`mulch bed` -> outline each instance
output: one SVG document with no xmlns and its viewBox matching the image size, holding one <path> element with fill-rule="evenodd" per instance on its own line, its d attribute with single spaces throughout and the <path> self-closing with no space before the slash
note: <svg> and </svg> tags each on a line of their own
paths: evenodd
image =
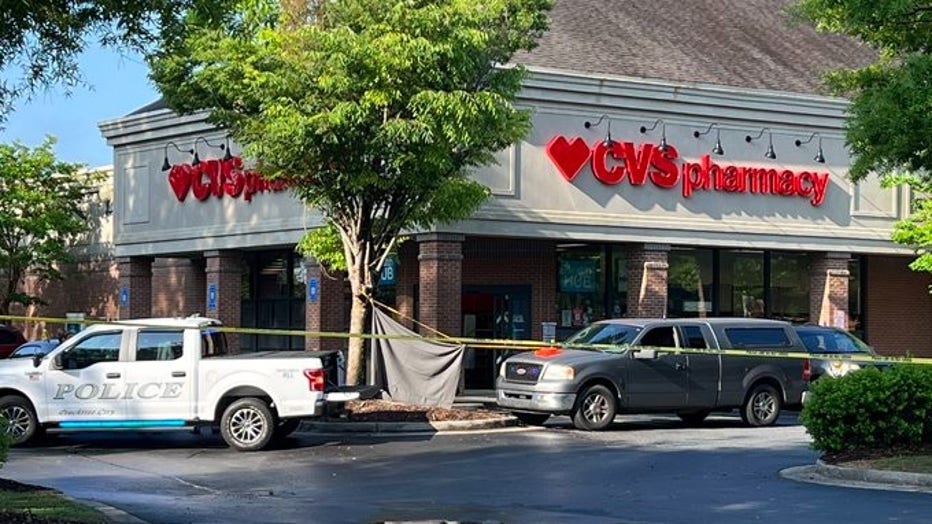
<svg viewBox="0 0 932 524">
<path fill-rule="evenodd" d="M 431 422 L 465 420 L 480 420 L 501 419 L 507 417 L 506 413 L 482 409 L 445 408 L 432 406 L 415 405 L 383 400 L 364 400 L 347 402 L 345 416 L 342 420 L 354 422 Z"/>
<path fill-rule="evenodd" d="M 888 457 L 910 455 L 932 455 L 932 443 L 925 443 L 915 446 L 904 446 L 886 449 L 860 449 L 841 452 L 832 452 L 824 453 L 821 458 L 825 463 L 835 465 L 853 464 L 862 461 L 874 460 Z"/>
</svg>

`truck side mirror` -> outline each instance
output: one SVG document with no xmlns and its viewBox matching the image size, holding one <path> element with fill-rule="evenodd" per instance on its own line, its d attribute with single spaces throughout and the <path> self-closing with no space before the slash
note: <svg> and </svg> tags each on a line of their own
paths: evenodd
<svg viewBox="0 0 932 524">
<path fill-rule="evenodd" d="M 37 368 L 39 367 L 44 356 L 44 354 L 40 353 L 35 353 L 32 358 L 34 367 Z"/>
<path fill-rule="evenodd" d="M 63 369 L 63 363 L 62 354 L 61 352 L 57 354 L 56 354 L 52 361 L 54 369 Z"/>
</svg>

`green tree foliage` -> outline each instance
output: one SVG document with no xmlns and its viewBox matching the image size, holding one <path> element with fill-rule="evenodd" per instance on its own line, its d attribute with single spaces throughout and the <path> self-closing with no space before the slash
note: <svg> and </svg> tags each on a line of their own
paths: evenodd
<svg viewBox="0 0 932 524">
<path fill-rule="evenodd" d="M 268 180 L 285 180 L 306 205 L 322 212 L 331 229 L 313 231 L 300 245 L 324 261 L 332 261 L 334 232 L 338 237 L 353 296 L 350 331 L 363 333 L 369 298 L 382 263 L 401 232 L 425 230 L 434 225 L 468 217 L 488 196 L 488 190 L 466 176 L 470 168 L 491 162 L 494 153 L 521 139 L 530 129 L 529 112 L 512 106 L 526 72 L 521 67 L 504 67 L 516 51 L 531 48 L 547 26 L 551 0 L 357 0 L 299 1 L 245 0 L 219 24 L 211 20 L 191 20 L 182 41 L 170 41 L 152 61 L 153 77 L 171 106 L 182 112 L 208 110 L 211 122 L 227 129 Z M 362 378 L 362 339 L 353 338 L 349 347 L 348 381 L 353 384 Z"/>
<path fill-rule="evenodd" d="M 848 35 L 877 50 L 879 56 L 875 62 L 859 69 L 833 71 L 826 80 L 835 94 L 847 96 L 851 101 L 847 126 L 847 142 L 855 158 L 849 174 L 853 180 L 859 180 L 872 173 L 883 174 L 898 172 L 922 173 L 926 177 L 932 170 L 932 153 L 927 138 L 932 132 L 932 63 L 932 3 L 915 0 L 889 0 L 882 2 L 867 0 L 801 0 L 793 7 L 796 14 L 813 22 L 818 30 Z"/>
<path fill-rule="evenodd" d="M 207 16 L 232 4 L 231 0 L 82 0 L 75 1 L 16 0 L 4 2 L 0 14 L 0 70 L 5 80 L 0 81 L 0 120 L 8 111 L 17 97 L 30 94 L 38 88 L 59 84 L 70 88 L 81 81 L 76 58 L 86 47 L 89 36 L 96 36 L 103 45 L 124 47 L 131 50 L 145 52 L 159 41 L 159 37 L 179 34 L 183 27 L 182 23 L 186 15 Z"/>
<path fill-rule="evenodd" d="M 55 140 L 48 137 L 43 144 L 35 148 L 30 148 L 19 143 L 0 145 L 0 283 L 0 314 L 9 314 L 11 304 L 29 305 L 41 303 L 39 297 L 28 294 L 21 289 L 26 274 L 35 275 L 40 280 L 60 280 L 59 264 L 71 260 L 69 249 L 75 239 L 91 227 L 85 208 L 89 194 L 102 180 L 102 174 L 81 171 L 82 165 L 57 161 L 52 150 Z"/>
<path fill-rule="evenodd" d="M 827 76 L 827 84 L 835 94 L 847 96 L 851 101 L 845 137 L 854 159 L 848 176 L 853 180 L 860 180 L 872 173 L 881 176 L 888 187 L 904 182 L 918 190 L 912 216 L 898 224 L 892 238 L 895 242 L 912 247 L 919 256 L 911 266 L 914 270 L 932 271 L 932 256 L 928 253 L 932 243 L 932 205 L 927 199 L 932 177 L 932 148 L 929 141 L 932 132 L 932 3 L 916 0 L 800 0 L 792 8 L 795 14 L 814 23 L 819 30 L 844 34 L 855 38 L 879 52 L 876 61 L 860 69 L 834 71 Z"/>
</svg>

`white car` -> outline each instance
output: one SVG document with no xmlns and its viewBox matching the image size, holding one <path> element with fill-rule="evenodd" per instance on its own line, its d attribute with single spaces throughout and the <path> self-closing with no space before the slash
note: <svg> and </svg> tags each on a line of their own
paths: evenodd
<svg viewBox="0 0 932 524">
<path fill-rule="evenodd" d="M 329 403 L 341 403 L 358 397 L 358 393 L 334 391 L 337 352 L 277 351 L 229 354 L 217 320 L 200 317 L 159 318 L 91 325 L 47 354 L 31 358 L 0 360 L 0 414 L 8 420 L 14 445 L 26 443 L 46 430 L 63 431 L 143 429 L 192 429 L 204 425 L 219 426 L 222 437 L 231 447 L 243 451 L 259 450 L 296 429 L 301 419 L 325 414 Z"/>
</svg>

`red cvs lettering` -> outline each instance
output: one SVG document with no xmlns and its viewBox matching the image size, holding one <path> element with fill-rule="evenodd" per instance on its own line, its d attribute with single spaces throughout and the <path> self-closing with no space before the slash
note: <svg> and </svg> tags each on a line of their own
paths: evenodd
<svg viewBox="0 0 932 524">
<path fill-rule="evenodd" d="M 200 162 L 196 165 L 180 164 L 172 166 L 168 176 L 169 184 L 179 202 L 183 202 L 190 192 L 198 201 L 207 201 L 210 197 L 221 198 L 225 195 L 231 198 L 241 198 L 250 203 L 255 193 L 270 192 L 280 192 L 288 189 L 288 184 L 283 181 L 269 182 L 253 170 L 243 169 L 241 157 L 232 157 L 228 159 L 219 160 L 213 159 Z"/>
</svg>

